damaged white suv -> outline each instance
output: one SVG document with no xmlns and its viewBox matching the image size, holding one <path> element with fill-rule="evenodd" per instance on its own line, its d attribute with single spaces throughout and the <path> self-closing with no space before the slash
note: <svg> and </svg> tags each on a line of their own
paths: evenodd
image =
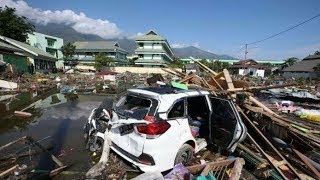
<svg viewBox="0 0 320 180">
<path fill-rule="evenodd" d="M 213 143 L 226 150 L 230 151 L 234 151 L 238 143 L 242 141 L 246 136 L 247 130 L 240 117 L 232 101 L 226 99 L 218 98 L 212 95 L 208 91 L 192 90 L 182 90 L 171 87 L 166 86 L 162 87 L 150 87 L 139 89 L 129 89 L 126 96 L 120 99 L 113 109 L 114 109 L 112 120 L 114 122 L 127 119 L 141 120 L 141 123 L 126 124 L 115 128 L 110 128 L 112 142 L 111 149 L 126 160 L 132 163 L 144 172 L 157 171 L 165 171 L 172 168 L 175 164 L 190 161 L 194 154 L 201 150 L 209 143 Z"/>
</svg>

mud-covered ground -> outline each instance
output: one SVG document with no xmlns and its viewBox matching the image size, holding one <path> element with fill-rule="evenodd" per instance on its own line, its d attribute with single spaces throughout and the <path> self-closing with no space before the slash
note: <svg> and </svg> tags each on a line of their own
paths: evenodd
<svg viewBox="0 0 320 180">
<path fill-rule="evenodd" d="M 14 116 L 9 106 L 8 112 L 2 109 L 0 113 L 0 146 L 26 135 L 32 137 L 36 140 L 41 140 L 40 143 L 61 160 L 65 165 L 70 166 L 65 170 L 71 173 L 58 176 L 59 178 L 74 179 L 83 178 L 86 171 L 95 163 L 99 160 L 98 155 L 94 155 L 84 148 L 83 127 L 87 120 L 89 114 L 93 108 L 98 106 L 105 96 L 91 95 L 78 95 L 78 98 L 71 98 L 63 94 L 57 93 L 53 93 L 44 97 L 32 108 L 26 110 L 34 115 L 30 117 L 20 117 Z M 37 153 L 32 156 L 27 156 L 18 159 L 15 163 L 27 165 L 28 170 L 41 170 L 40 172 L 45 172 L 43 170 L 51 170 L 57 167 L 50 157 L 44 153 Z M 28 150 L 42 152 L 36 147 L 28 146 L 22 143 L 19 143 L 1 151 L 3 157 L 10 153 L 28 153 Z M 11 108 L 21 108 L 27 106 L 28 103 L 21 102 L 31 99 L 23 96 L 30 96 L 30 94 L 18 95 L 16 101 L 24 104 L 20 107 L 11 106 Z M 113 164 L 116 165 L 119 159 L 113 158 Z M 6 170 L 6 167 L 0 167 Z M 9 164 L 7 168 L 11 166 Z"/>
</svg>

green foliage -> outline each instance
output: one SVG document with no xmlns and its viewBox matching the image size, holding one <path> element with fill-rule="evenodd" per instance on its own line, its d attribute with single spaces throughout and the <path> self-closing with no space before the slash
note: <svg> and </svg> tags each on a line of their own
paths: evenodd
<svg viewBox="0 0 320 180">
<path fill-rule="evenodd" d="M 76 64 L 76 63 L 72 58 L 75 53 L 75 49 L 76 47 L 72 44 L 70 42 L 66 44 L 61 47 L 61 50 L 63 54 L 65 63 L 68 64 Z"/>
<path fill-rule="evenodd" d="M 296 81 L 297 83 L 302 85 L 303 84 L 305 83 L 305 79 L 303 77 L 299 77 Z"/>
<path fill-rule="evenodd" d="M 313 68 L 316 73 L 317 77 L 320 78 L 320 63 L 318 64 Z"/>
<path fill-rule="evenodd" d="M 169 65 L 170 67 L 175 68 L 183 68 L 184 66 L 183 62 L 179 59 L 178 58 L 174 58 L 173 62 Z"/>
<path fill-rule="evenodd" d="M 23 16 L 18 16 L 15 12 L 17 11 L 13 8 L 12 8 L 5 6 L 5 8 L 0 7 L 0 35 L 4 36 L 23 42 L 25 42 L 27 38 L 27 33 L 33 33 L 35 28 L 31 23 L 29 23 L 27 18 Z"/>
<path fill-rule="evenodd" d="M 207 62 L 206 60 L 201 60 L 200 62 L 204 64 L 208 67 L 214 71 L 219 72 L 220 72 L 224 69 L 228 69 L 230 66 L 230 64 L 226 62 L 216 61 Z"/>
<path fill-rule="evenodd" d="M 284 60 L 286 61 L 282 64 L 281 69 L 284 69 L 290 66 L 291 66 L 299 60 L 299 59 L 295 57 L 290 57 L 292 58 L 288 58 L 287 60 Z"/>
<path fill-rule="evenodd" d="M 101 69 L 103 67 L 109 67 L 114 65 L 115 60 L 113 58 L 109 57 L 104 53 L 99 53 L 99 54 L 95 56 L 95 63 L 94 65 L 96 69 Z"/>
<path fill-rule="evenodd" d="M 128 65 L 130 66 L 134 66 L 135 65 L 135 61 L 139 58 L 135 57 L 131 59 L 128 59 Z"/>
</svg>

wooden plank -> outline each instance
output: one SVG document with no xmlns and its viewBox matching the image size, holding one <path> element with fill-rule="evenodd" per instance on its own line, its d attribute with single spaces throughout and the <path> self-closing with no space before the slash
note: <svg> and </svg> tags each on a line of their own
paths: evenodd
<svg viewBox="0 0 320 180">
<path fill-rule="evenodd" d="M 256 104 L 257 105 L 262 108 L 267 112 L 277 117 L 279 117 L 279 115 L 278 115 L 271 110 L 259 101 L 253 97 L 249 95 L 249 100 Z"/>
<path fill-rule="evenodd" d="M 49 176 L 52 177 L 60 173 L 65 170 L 68 166 L 61 166 L 63 167 L 59 167 L 51 171 L 50 170 Z"/>
<path fill-rule="evenodd" d="M 193 77 L 194 79 L 194 74 L 190 75 L 187 75 L 186 77 L 179 81 L 179 83 L 184 83 L 190 81 Z"/>
<path fill-rule="evenodd" d="M 204 78 L 201 78 L 202 81 L 204 85 L 206 85 L 210 90 L 213 94 L 213 95 L 217 96 L 217 94 L 215 92 L 215 87 L 213 87 L 209 84 L 207 82 Z"/>
<path fill-rule="evenodd" d="M 293 148 L 292 149 L 297 156 L 309 167 L 316 177 L 314 178 L 319 179 L 320 179 L 320 174 L 318 170 L 307 160 L 305 158 L 302 154 L 302 153 L 297 150 Z"/>
<path fill-rule="evenodd" d="M 255 125 L 246 115 L 239 106 L 237 106 L 239 111 L 242 115 L 248 124 L 250 124 L 253 128 L 259 135 L 267 145 L 271 148 L 272 148 L 272 149 L 282 160 L 286 162 L 287 165 L 290 169 L 297 177 L 301 179 L 299 175 L 289 162 L 285 159 L 286 158 L 282 156 L 282 155 L 273 145 L 263 134 Z M 251 137 L 249 134 L 247 135 Z M 253 139 L 252 139 L 253 141 L 255 140 Z M 272 163 L 271 160 L 270 163 Z M 270 160 L 269 158 L 268 160 Z"/>
<path fill-rule="evenodd" d="M 276 122 L 281 126 L 286 128 L 290 132 L 298 134 L 303 137 L 306 138 L 307 138 L 307 142 L 309 142 L 313 144 L 315 146 L 319 148 L 320 148 L 320 143 L 319 145 L 320 140 L 319 137 L 316 136 L 312 134 L 308 134 L 302 133 L 302 132 L 291 127 L 292 126 L 288 123 L 294 123 L 299 125 L 300 126 L 307 128 L 307 126 L 302 125 L 293 121 L 287 122 L 283 121 L 287 119 L 285 119 L 280 116 L 277 117 L 267 112 L 263 111 L 259 111 L 257 107 L 253 107 L 248 105 L 245 105 L 246 108 L 256 113 L 260 113 L 271 118 L 271 120 Z M 287 121 L 289 121 L 288 119 Z"/>
<path fill-rule="evenodd" d="M 216 73 L 216 72 L 212 70 L 208 67 L 200 62 L 201 61 L 196 60 L 192 57 L 190 57 L 194 62 L 202 68 L 204 69 L 215 76 L 219 73 Z"/>
<path fill-rule="evenodd" d="M 191 174 L 196 174 L 200 172 L 201 171 L 203 171 L 206 166 L 209 165 L 213 168 L 220 166 L 227 166 L 231 164 L 237 159 L 239 159 L 238 158 L 234 159 L 230 159 L 218 161 L 210 162 L 206 164 L 201 164 L 190 166 L 185 167 L 188 169 Z"/>
<path fill-rule="evenodd" d="M 241 144 L 237 144 L 239 145 L 237 147 L 250 155 L 263 164 L 267 163 L 266 162 L 266 160 L 262 158 L 255 153 L 253 152 L 245 146 Z"/>
<path fill-rule="evenodd" d="M 24 136 L 18 139 L 8 143 L 0 147 L 0 151 L 9 146 L 18 142 L 26 139 L 26 136 Z"/>
<path fill-rule="evenodd" d="M 14 114 L 18 116 L 28 117 L 32 116 L 32 114 L 28 112 L 18 111 L 14 111 Z"/>
<path fill-rule="evenodd" d="M 175 72 L 175 73 L 180 75 L 180 76 L 184 77 L 187 75 L 169 66 L 164 64 L 165 67 L 170 69 L 171 71 Z"/>
<path fill-rule="evenodd" d="M 207 164 L 201 173 L 201 176 L 207 176 L 209 172 L 213 169 L 213 165 L 211 165 Z"/>
<path fill-rule="evenodd" d="M 218 74 L 214 76 L 214 79 L 221 79 L 219 78 L 224 77 L 224 73 L 223 72 L 219 72 Z"/>
<path fill-rule="evenodd" d="M 228 89 L 234 89 L 234 86 L 230 75 L 228 70 L 227 69 L 223 69 L 224 76 L 227 83 Z"/>
<path fill-rule="evenodd" d="M 206 150 L 200 159 L 201 160 L 205 160 L 208 155 L 212 153 L 208 150 Z"/>
<path fill-rule="evenodd" d="M 3 178 L 14 171 L 18 166 L 19 165 L 16 165 L 6 170 L 1 173 L 0 174 L 0 178 Z"/>
<path fill-rule="evenodd" d="M 234 165 L 231 172 L 232 172 L 229 178 L 229 180 L 239 180 L 241 175 L 241 173 L 243 166 L 245 163 L 244 159 L 240 158 L 237 158 L 235 162 L 234 161 Z"/>
<path fill-rule="evenodd" d="M 260 152 L 267 160 L 271 166 L 273 166 L 278 173 L 285 179 L 288 179 L 282 172 L 273 162 L 269 157 L 270 157 L 270 156 L 266 154 L 266 153 L 258 144 L 251 136 L 248 132 L 247 136 L 249 139 L 255 146 Z"/>
<path fill-rule="evenodd" d="M 228 89 L 228 91 L 235 92 L 253 91 L 265 90 L 269 89 L 280 88 L 294 86 L 297 84 L 286 84 L 284 85 L 278 85 L 270 86 L 256 87 L 252 87 L 240 88 Z"/>
<path fill-rule="evenodd" d="M 234 89 L 234 85 L 232 81 L 231 77 L 228 70 L 227 69 L 223 69 L 223 73 L 224 73 L 225 80 L 227 84 L 228 89 Z M 230 94 L 231 98 L 235 99 L 236 98 L 236 94 L 231 94 L 231 96 Z"/>
<path fill-rule="evenodd" d="M 211 78 L 216 85 L 222 90 L 224 89 L 222 87 L 214 77 L 213 75 L 210 75 Z"/>
<path fill-rule="evenodd" d="M 167 70 L 169 69 L 161 68 L 162 70 L 170 74 L 175 75 L 181 78 L 183 77 L 178 74 L 174 72 Z"/>
</svg>

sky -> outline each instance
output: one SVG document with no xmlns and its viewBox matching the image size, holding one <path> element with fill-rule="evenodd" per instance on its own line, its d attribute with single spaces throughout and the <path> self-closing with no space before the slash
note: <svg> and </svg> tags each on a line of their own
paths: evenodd
<svg viewBox="0 0 320 180">
<path fill-rule="evenodd" d="M 137 35 L 153 30 L 167 39 L 172 47 L 184 47 L 192 45 L 213 53 L 230 55 L 240 59 L 245 58 L 243 45 L 262 39 L 291 27 L 320 13 L 320 0 L 314 0 L 201 0 L 162 0 L 158 1 L 144 0 L 62 0 L 30 0 L 26 1 L 0 0 L 0 6 L 8 5 L 17 9 L 17 13 L 25 16 L 31 20 L 42 24 L 51 23 L 61 23 L 71 26 L 78 32 L 98 35 L 104 38 L 133 38 Z M 271 60 L 280 60 L 295 57 L 302 58 L 320 49 L 320 17 L 319 17 L 279 36 L 260 43 L 248 46 L 247 58 Z"/>
</svg>

